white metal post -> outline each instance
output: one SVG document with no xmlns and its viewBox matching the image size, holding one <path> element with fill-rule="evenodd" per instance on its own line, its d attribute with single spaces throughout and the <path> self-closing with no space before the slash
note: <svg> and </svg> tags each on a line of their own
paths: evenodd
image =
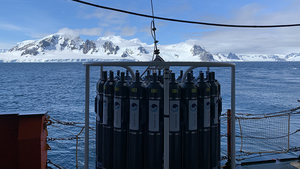
<svg viewBox="0 0 300 169">
<path fill-rule="evenodd" d="M 89 87 L 90 81 L 90 66 L 88 65 L 86 65 L 86 75 L 85 98 L 85 147 L 84 168 L 87 169 L 89 168 L 89 97 L 90 85 Z"/>
<path fill-rule="evenodd" d="M 169 169 L 169 77 L 170 79 L 169 72 L 169 66 L 165 66 L 164 71 L 164 169 Z"/>
<path fill-rule="evenodd" d="M 235 169 L 235 164 L 236 166 L 235 159 L 236 159 L 235 154 L 235 65 L 231 66 L 231 169 Z"/>
</svg>

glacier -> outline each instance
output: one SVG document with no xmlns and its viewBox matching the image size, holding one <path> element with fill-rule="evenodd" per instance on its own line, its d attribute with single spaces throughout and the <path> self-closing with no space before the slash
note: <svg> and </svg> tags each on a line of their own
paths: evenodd
<svg viewBox="0 0 300 169">
<path fill-rule="evenodd" d="M 142 42 L 137 38 L 129 40 L 124 39 L 119 36 L 114 36 L 100 37 L 96 40 L 83 40 L 78 36 L 74 36 L 63 34 L 53 34 L 37 40 L 29 40 L 17 43 L 14 47 L 8 50 L 0 50 L 0 62 L 4 63 L 9 62 L 75 62 L 98 61 L 104 62 L 107 61 L 152 61 L 154 46 L 153 44 L 149 45 Z M 230 52 L 228 55 L 219 53 L 213 54 L 209 52 L 209 50 L 199 44 L 199 41 L 191 39 L 181 43 L 166 45 L 158 45 L 160 52 L 160 56 L 166 61 L 186 61 L 209 62 L 227 62 L 250 61 L 300 61 L 300 53 L 291 53 L 287 55 L 277 55 L 273 54 L 267 55 L 240 55 Z"/>
</svg>

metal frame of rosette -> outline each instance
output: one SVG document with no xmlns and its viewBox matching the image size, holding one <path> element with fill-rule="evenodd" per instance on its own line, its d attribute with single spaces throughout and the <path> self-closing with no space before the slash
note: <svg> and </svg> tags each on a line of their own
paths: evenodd
<svg viewBox="0 0 300 169">
<path fill-rule="evenodd" d="M 133 71 L 129 66 L 143 66 L 147 67 L 149 66 L 153 67 L 156 66 L 164 68 L 163 74 L 164 74 L 164 130 L 164 169 L 169 169 L 169 109 L 169 68 L 172 66 L 190 66 L 186 72 L 190 71 L 198 67 L 231 67 L 231 133 L 232 137 L 231 142 L 231 168 L 234 169 L 236 164 L 235 159 L 235 63 L 210 62 L 84 62 L 83 65 L 86 66 L 85 95 L 85 149 L 84 168 L 88 169 L 89 165 L 89 108 L 90 76 L 90 66 L 100 66 L 102 71 L 104 66 L 117 66 L 126 68 L 130 73 L 135 81 L 135 75 Z"/>
</svg>

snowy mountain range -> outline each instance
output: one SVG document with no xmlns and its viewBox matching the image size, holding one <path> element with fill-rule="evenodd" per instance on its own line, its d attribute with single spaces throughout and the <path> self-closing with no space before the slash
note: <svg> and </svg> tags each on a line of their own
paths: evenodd
<svg viewBox="0 0 300 169">
<path fill-rule="evenodd" d="M 0 53 L 4 53 L 8 51 L 8 49 L 0 49 Z"/>
<path fill-rule="evenodd" d="M 9 50 L 0 50 L 0 62 L 60 62 L 67 61 L 71 62 L 94 61 L 130 60 L 133 61 L 151 61 L 153 54 L 153 45 L 148 45 L 142 42 L 138 39 L 125 40 L 118 36 L 99 37 L 96 41 L 90 40 L 83 41 L 79 36 L 75 36 L 59 34 L 53 34 L 38 40 L 30 40 L 21 42 Z M 197 40 L 189 40 L 177 44 L 165 45 L 159 45 L 160 55 L 165 61 L 207 61 L 211 62 L 244 61 L 300 61 L 300 53 L 292 53 L 285 56 L 283 55 L 237 55 L 234 53 L 230 53 L 227 55 L 218 53 L 216 54 L 211 54 L 208 50 L 201 46 Z"/>
</svg>

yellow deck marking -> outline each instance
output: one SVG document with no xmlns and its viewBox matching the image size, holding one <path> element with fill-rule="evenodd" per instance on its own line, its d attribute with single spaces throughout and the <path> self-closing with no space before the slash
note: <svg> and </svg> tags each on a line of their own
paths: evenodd
<svg viewBox="0 0 300 169">
<path fill-rule="evenodd" d="M 292 162 L 290 164 L 295 167 L 299 169 L 300 169 L 300 163 L 296 161 Z"/>
</svg>

